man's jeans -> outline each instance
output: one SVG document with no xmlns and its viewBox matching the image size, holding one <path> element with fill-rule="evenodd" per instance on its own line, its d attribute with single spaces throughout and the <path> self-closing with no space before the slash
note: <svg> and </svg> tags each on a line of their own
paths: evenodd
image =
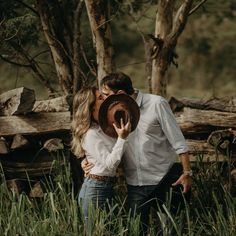
<svg viewBox="0 0 236 236">
<path fill-rule="evenodd" d="M 101 181 L 85 177 L 82 187 L 80 191 L 78 201 L 79 199 L 79 204 L 82 208 L 82 215 L 85 219 L 85 223 L 88 227 L 89 223 L 88 219 L 93 216 L 91 216 L 89 210 L 91 207 L 103 209 L 107 206 L 106 203 L 111 202 L 112 199 L 114 195 L 114 192 L 113 187 L 114 183 L 109 181 Z"/>
<path fill-rule="evenodd" d="M 183 208 L 184 204 L 184 197 L 187 202 L 190 198 L 190 191 L 183 197 L 182 190 L 181 186 L 172 187 L 172 185 L 180 176 L 182 173 L 182 166 L 179 164 L 174 164 L 167 174 L 161 181 L 158 185 L 138 186 L 134 186 L 128 185 L 128 206 L 130 207 L 133 214 L 140 214 L 140 218 L 142 225 L 142 231 L 140 235 L 146 235 L 147 228 L 150 210 L 151 207 L 155 207 L 158 210 L 162 210 L 162 205 L 167 203 L 170 199 L 167 198 L 168 194 L 171 192 L 170 209 L 171 213 L 176 214 L 179 209 Z M 172 189 L 172 193 L 170 190 Z"/>
</svg>

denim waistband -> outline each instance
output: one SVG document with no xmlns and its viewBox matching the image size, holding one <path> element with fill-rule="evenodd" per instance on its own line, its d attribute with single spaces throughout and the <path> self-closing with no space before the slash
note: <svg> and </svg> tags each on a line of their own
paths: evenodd
<svg viewBox="0 0 236 236">
<path fill-rule="evenodd" d="M 112 183 L 116 182 L 116 177 L 106 176 L 101 176 L 93 174 L 88 174 L 90 175 L 85 176 L 91 179 L 93 179 L 104 182 L 112 182 Z"/>
</svg>

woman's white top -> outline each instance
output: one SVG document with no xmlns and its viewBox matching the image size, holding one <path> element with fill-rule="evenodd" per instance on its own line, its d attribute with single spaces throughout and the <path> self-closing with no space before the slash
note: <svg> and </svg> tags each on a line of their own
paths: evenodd
<svg viewBox="0 0 236 236">
<path fill-rule="evenodd" d="M 86 159 L 87 157 L 88 162 L 94 164 L 94 166 L 89 173 L 101 176 L 115 176 L 116 172 L 116 168 L 117 168 L 120 162 L 124 152 L 126 140 L 119 138 L 115 139 L 108 136 L 103 132 L 99 126 L 91 126 L 85 135 L 82 146 L 85 151 Z"/>
</svg>

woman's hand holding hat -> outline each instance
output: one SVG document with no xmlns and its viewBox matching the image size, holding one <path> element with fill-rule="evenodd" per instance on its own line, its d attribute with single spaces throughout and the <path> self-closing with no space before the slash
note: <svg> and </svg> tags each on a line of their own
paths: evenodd
<svg viewBox="0 0 236 236">
<path fill-rule="evenodd" d="M 114 122 L 118 129 L 121 129 L 120 123 L 121 117 L 125 123 L 124 128 L 126 132 L 128 131 L 126 127 L 128 119 L 131 127 L 130 133 L 131 132 L 137 127 L 140 116 L 140 112 L 139 107 L 135 100 L 128 95 L 126 94 L 115 94 L 107 97 L 103 102 L 100 107 L 99 112 L 99 124 L 104 133 L 111 137 L 116 138 L 118 134 L 116 128 L 115 130 Z"/>
<path fill-rule="evenodd" d="M 123 119 L 121 117 L 120 122 L 120 129 L 114 122 L 113 125 L 115 130 L 119 138 L 126 139 L 131 131 L 131 124 L 129 118 L 126 124 L 124 125 Z"/>
</svg>

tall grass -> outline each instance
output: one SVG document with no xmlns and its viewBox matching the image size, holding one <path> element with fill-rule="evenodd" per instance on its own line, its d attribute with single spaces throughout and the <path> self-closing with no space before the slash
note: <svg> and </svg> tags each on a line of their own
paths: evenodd
<svg viewBox="0 0 236 236">
<path fill-rule="evenodd" d="M 64 160 L 64 165 L 57 165 L 55 174 L 50 178 L 46 178 L 42 183 L 45 192 L 43 197 L 39 199 L 29 197 L 23 193 L 18 196 L 13 192 L 7 189 L 5 179 L 3 174 L 1 174 L 0 194 L 0 235 L 8 235 L 12 236 L 19 235 L 56 235 L 61 236 L 72 235 L 85 235 L 84 219 L 79 215 L 79 207 L 74 193 L 71 176 L 70 165 Z M 212 165 L 206 165 L 200 161 L 196 166 L 196 173 L 194 181 L 193 194 L 190 204 L 185 204 L 185 209 L 175 216 L 170 213 L 168 205 L 161 207 L 165 210 L 161 212 L 152 211 L 149 235 L 157 235 L 161 231 L 163 236 L 176 235 L 180 236 L 187 235 L 217 235 L 222 236 L 229 235 L 236 235 L 236 198 L 230 194 L 230 190 L 227 185 L 228 176 L 219 174 L 222 167 L 216 164 Z M 139 217 L 131 217 L 130 212 L 126 210 L 124 200 L 126 196 L 119 196 L 115 204 L 110 207 L 108 212 L 90 208 L 90 222 L 91 226 L 88 235 L 102 236 L 108 235 L 135 236 L 139 234 L 140 226 Z M 232 189 L 236 187 L 231 185 Z"/>
</svg>

